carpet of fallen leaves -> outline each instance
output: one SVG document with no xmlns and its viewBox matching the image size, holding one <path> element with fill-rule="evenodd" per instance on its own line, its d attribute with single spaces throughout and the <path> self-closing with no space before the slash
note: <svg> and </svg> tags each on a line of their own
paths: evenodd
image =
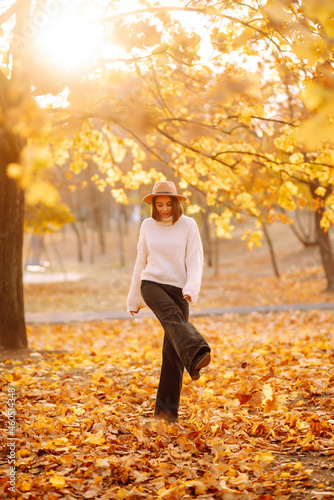
<svg viewBox="0 0 334 500">
<path fill-rule="evenodd" d="M 162 330 L 156 319 L 148 318 L 117 321 L 29 327 L 30 351 L 0 356 L 1 407 L 0 498 L 9 498 L 12 494 L 8 491 L 7 406 L 9 388 L 15 388 L 17 417 L 16 440 L 16 498 L 52 500 L 61 499 L 178 499 L 271 500 L 334 498 L 334 384 L 333 313 L 312 311 L 261 315 L 256 313 L 245 316 L 231 315 L 195 318 L 194 323 L 210 342 L 213 352 L 213 361 L 196 383 L 185 373 L 179 422 L 170 424 L 152 418 L 161 360 Z"/>
</svg>

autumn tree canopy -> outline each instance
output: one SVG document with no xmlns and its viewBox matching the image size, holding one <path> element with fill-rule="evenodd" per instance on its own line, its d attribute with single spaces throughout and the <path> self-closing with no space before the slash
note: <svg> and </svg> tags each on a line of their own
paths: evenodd
<svg viewBox="0 0 334 500">
<path fill-rule="evenodd" d="M 260 244 L 265 225 L 278 219 L 288 222 L 292 211 L 305 206 L 314 211 L 319 245 L 330 290 L 334 288 L 334 267 L 328 231 L 334 221 L 333 168 L 333 109 L 334 86 L 333 63 L 333 6 L 331 0 L 323 0 L 320 5 L 316 0 L 220 1 L 97 1 L 38 0 L 9 0 L 1 4 L 0 19 L 2 28 L 1 59 L 2 114 L 1 122 L 4 136 L 14 138 L 16 142 L 2 168 L 25 192 L 27 203 L 57 204 L 60 195 L 48 176 L 54 164 L 75 172 L 85 169 L 92 161 L 102 173 L 94 178 L 100 189 L 110 189 L 116 201 L 127 203 L 126 190 L 160 179 L 159 165 L 164 164 L 182 178 L 181 187 L 186 191 L 190 185 L 202 193 L 211 209 L 219 236 L 230 237 L 236 220 L 252 219 L 255 229 L 243 235 L 249 247 Z M 192 205 L 189 210 L 192 214 L 201 208 Z M 14 203 L 15 194 L 7 203 Z"/>
</svg>

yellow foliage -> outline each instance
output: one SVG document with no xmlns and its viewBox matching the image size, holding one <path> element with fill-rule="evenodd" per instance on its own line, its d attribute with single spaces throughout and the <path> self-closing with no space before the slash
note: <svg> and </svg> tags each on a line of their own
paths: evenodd
<svg viewBox="0 0 334 500">
<path fill-rule="evenodd" d="M 303 154 L 299 152 L 297 152 L 290 156 L 289 161 L 294 164 L 296 165 L 300 165 L 300 164 L 304 163 L 305 159 Z"/>
<path fill-rule="evenodd" d="M 241 110 L 239 117 L 239 121 L 242 123 L 249 124 L 251 123 L 251 119 L 254 114 L 254 113 L 253 109 L 246 109 L 248 108 Z"/>
<path fill-rule="evenodd" d="M 115 166 L 112 166 L 114 167 L 108 169 L 106 172 L 107 176 L 106 178 L 106 182 L 112 187 L 114 187 L 116 183 L 120 181 L 122 177 L 122 172 L 119 167 Z"/>
<path fill-rule="evenodd" d="M 258 209 L 256 209 L 256 205 L 254 200 L 251 194 L 246 192 L 245 192 L 238 194 L 235 199 L 235 202 L 237 206 L 244 210 L 249 210 L 249 212 L 256 216 L 260 215 L 260 213 Z"/>
<path fill-rule="evenodd" d="M 36 204 L 41 203 L 47 206 L 51 207 L 55 205 L 60 201 L 60 197 L 59 193 L 55 187 L 49 182 L 45 180 L 39 179 L 41 180 L 36 180 L 30 185 L 26 187 L 26 202 L 32 205 Z"/>
<path fill-rule="evenodd" d="M 34 233 L 44 233 L 56 231 L 60 229 L 64 225 L 75 220 L 73 215 L 68 207 L 61 203 L 50 206 L 43 203 L 35 203 L 31 205 L 27 201 L 25 208 L 25 230 L 32 229 Z"/>
<path fill-rule="evenodd" d="M 334 211 L 332 210 L 328 210 L 324 212 L 320 225 L 324 230 L 326 232 L 333 224 L 334 226 Z"/>
<path fill-rule="evenodd" d="M 61 166 L 65 164 L 69 158 L 70 156 L 68 150 L 64 149 L 55 149 L 57 150 L 53 151 L 53 155 L 54 163 Z"/>
<path fill-rule="evenodd" d="M 107 140 L 110 150 L 109 150 L 112 157 L 115 162 L 121 162 L 123 161 L 125 157 L 127 152 L 127 147 L 126 149 L 125 145 L 128 145 L 126 141 L 126 140 L 123 139 L 115 136 L 108 131 L 106 134 L 107 138 Z"/>
<path fill-rule="evenodd" d="M 326 189 L 323 187 L 319 186 L 315 191 L 315 194 L 321 197 L 324 197 L 326 193 Z"/>
<path fill-rule="evenodd" d="M 295 43 L 297 44 L 293 44 L 293 50 L 296 55 L 302 60 L 306 59 L 309 63 L 309 64 L 313 65 L 317 62 L 318 56 L 318 52 L 314 47 L 304 44 L 299 44 Z"/>
<path fill-rule="evenodd" d="M 213 220 L 215 224 L 216 232 L 217 236 L 219 237 L 223 237 L 227 239 L 231 239 L 232 237 L 230 233 L 236 227 L 230 223 L 233 216 L 233 214 L 231 210 L 227 209 L 220 215 L 216 214 L 211 214 L 210 216 L 210 220 Z"/>
<path fill-rule="evenodd" d="M 187 206 L 187 214 L 192 215 L 193 215 L 200 212 L 201 211 L 203 211 L 202 207 L 196 204 L 192 205 Z"/>
<path fill-rule="evenodd" d="M 111 191 L 112 195 L 114 198 L 118 203 L 127 204 L 128 200 L 127 196 L 123 188 L 119 188 L 121 189 L 112 189 Z"/>
<path fill-rule="evenodd" d="M 295 201 L 293 197 L 297 196 L 298 194 L 298 188 L 295 184 L 290 181 L 287 181 L 281 185 L 278 192 L 278 202 L 281 207 L 286 209 L 290 211 L 295 209 L 296 205 Z"/>
<path fill-rule="evenodd" d="M 292 135 L 292 134 L 288 132 L 287 134 L 285 133 L 280 136 L 274 140 L 275 146 L 279 149 L 288 153 L 292 153 L 293 152 L 296 145 L 296 143 L 295 139 Z"/>
<path fill-rule="evenodd" d="M 333 88 L 326 88 L 319 82 L 312 80 L 308 80 L 305 84 L 301 97 L 305 105 L 312 111 L 316 110 L 321 107 L 325 107 L 327 112 L 330 113 L 334 111 L 333 94 Z"/>
<path fill-rule="evenodd" d="M 252 250 L 255 247 L 261 247 L 262 245 L 262 238 L 263 234 L 261 230 L 253 231 L 249 230 L 245 230 L 245 231 L 241 238 L 242 241 L 246 241 L 246 245 L 248 249 L 248 250 Z"/>
</svg>

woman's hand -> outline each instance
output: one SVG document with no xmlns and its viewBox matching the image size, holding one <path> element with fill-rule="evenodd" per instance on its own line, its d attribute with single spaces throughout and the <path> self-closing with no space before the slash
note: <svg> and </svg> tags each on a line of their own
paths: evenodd
<svg viewBox="0 0 334 500">
<path fill-rule="evenodd" d="M 191 296 L 187 295 L 184 295 L 184 299 L 186 299 L 189 304 L 190 302 L 191 304 L 192 300 Z"/>
<path fill-rule="evenodd" d="M 133 316 L 139 312 L 139 309 L 135 310 L 137 311 L 129 311 L 132 316 Z"/>
</svg>

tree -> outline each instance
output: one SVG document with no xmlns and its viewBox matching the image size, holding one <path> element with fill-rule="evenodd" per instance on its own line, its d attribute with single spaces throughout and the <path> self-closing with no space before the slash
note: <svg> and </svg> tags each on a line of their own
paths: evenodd
<svg viewBox="0 0 334 500">
<path fill-rule="evenodd" d="M 0 226 L 1 244 L 0 267 L 1 282 L 0 289 L 0 298 L 2 310 L 0 317 L 1 345 L 4 349 L 14 349 L 25 348 L 27 344 L 23 300 L 22 263 L 23 230 L 24 220 L 24 193 L 21 187 L 13 180 L 7 176 L 7 168 L 9 164 L 18 162 L 20 154 L 23 148 L 23 141 L 21 137 L 14 133 L 10 123 L 11 116 L 15 116 L 19 108 L 25 104 L 25 92 L 30 80 L 26 81 L 27 76 L 21 64 L 24 56 L 24 49 L 13 51 L 13 63 L 12 76 L 10 80 L 0 71 L 0 100 L 2 119 L 0 131 Z M 14 33 L 18 34 L 22 28 L 24 17 L 29 10 L 29 2 L 17 2 L 16 20 Z"/>
</svg>

